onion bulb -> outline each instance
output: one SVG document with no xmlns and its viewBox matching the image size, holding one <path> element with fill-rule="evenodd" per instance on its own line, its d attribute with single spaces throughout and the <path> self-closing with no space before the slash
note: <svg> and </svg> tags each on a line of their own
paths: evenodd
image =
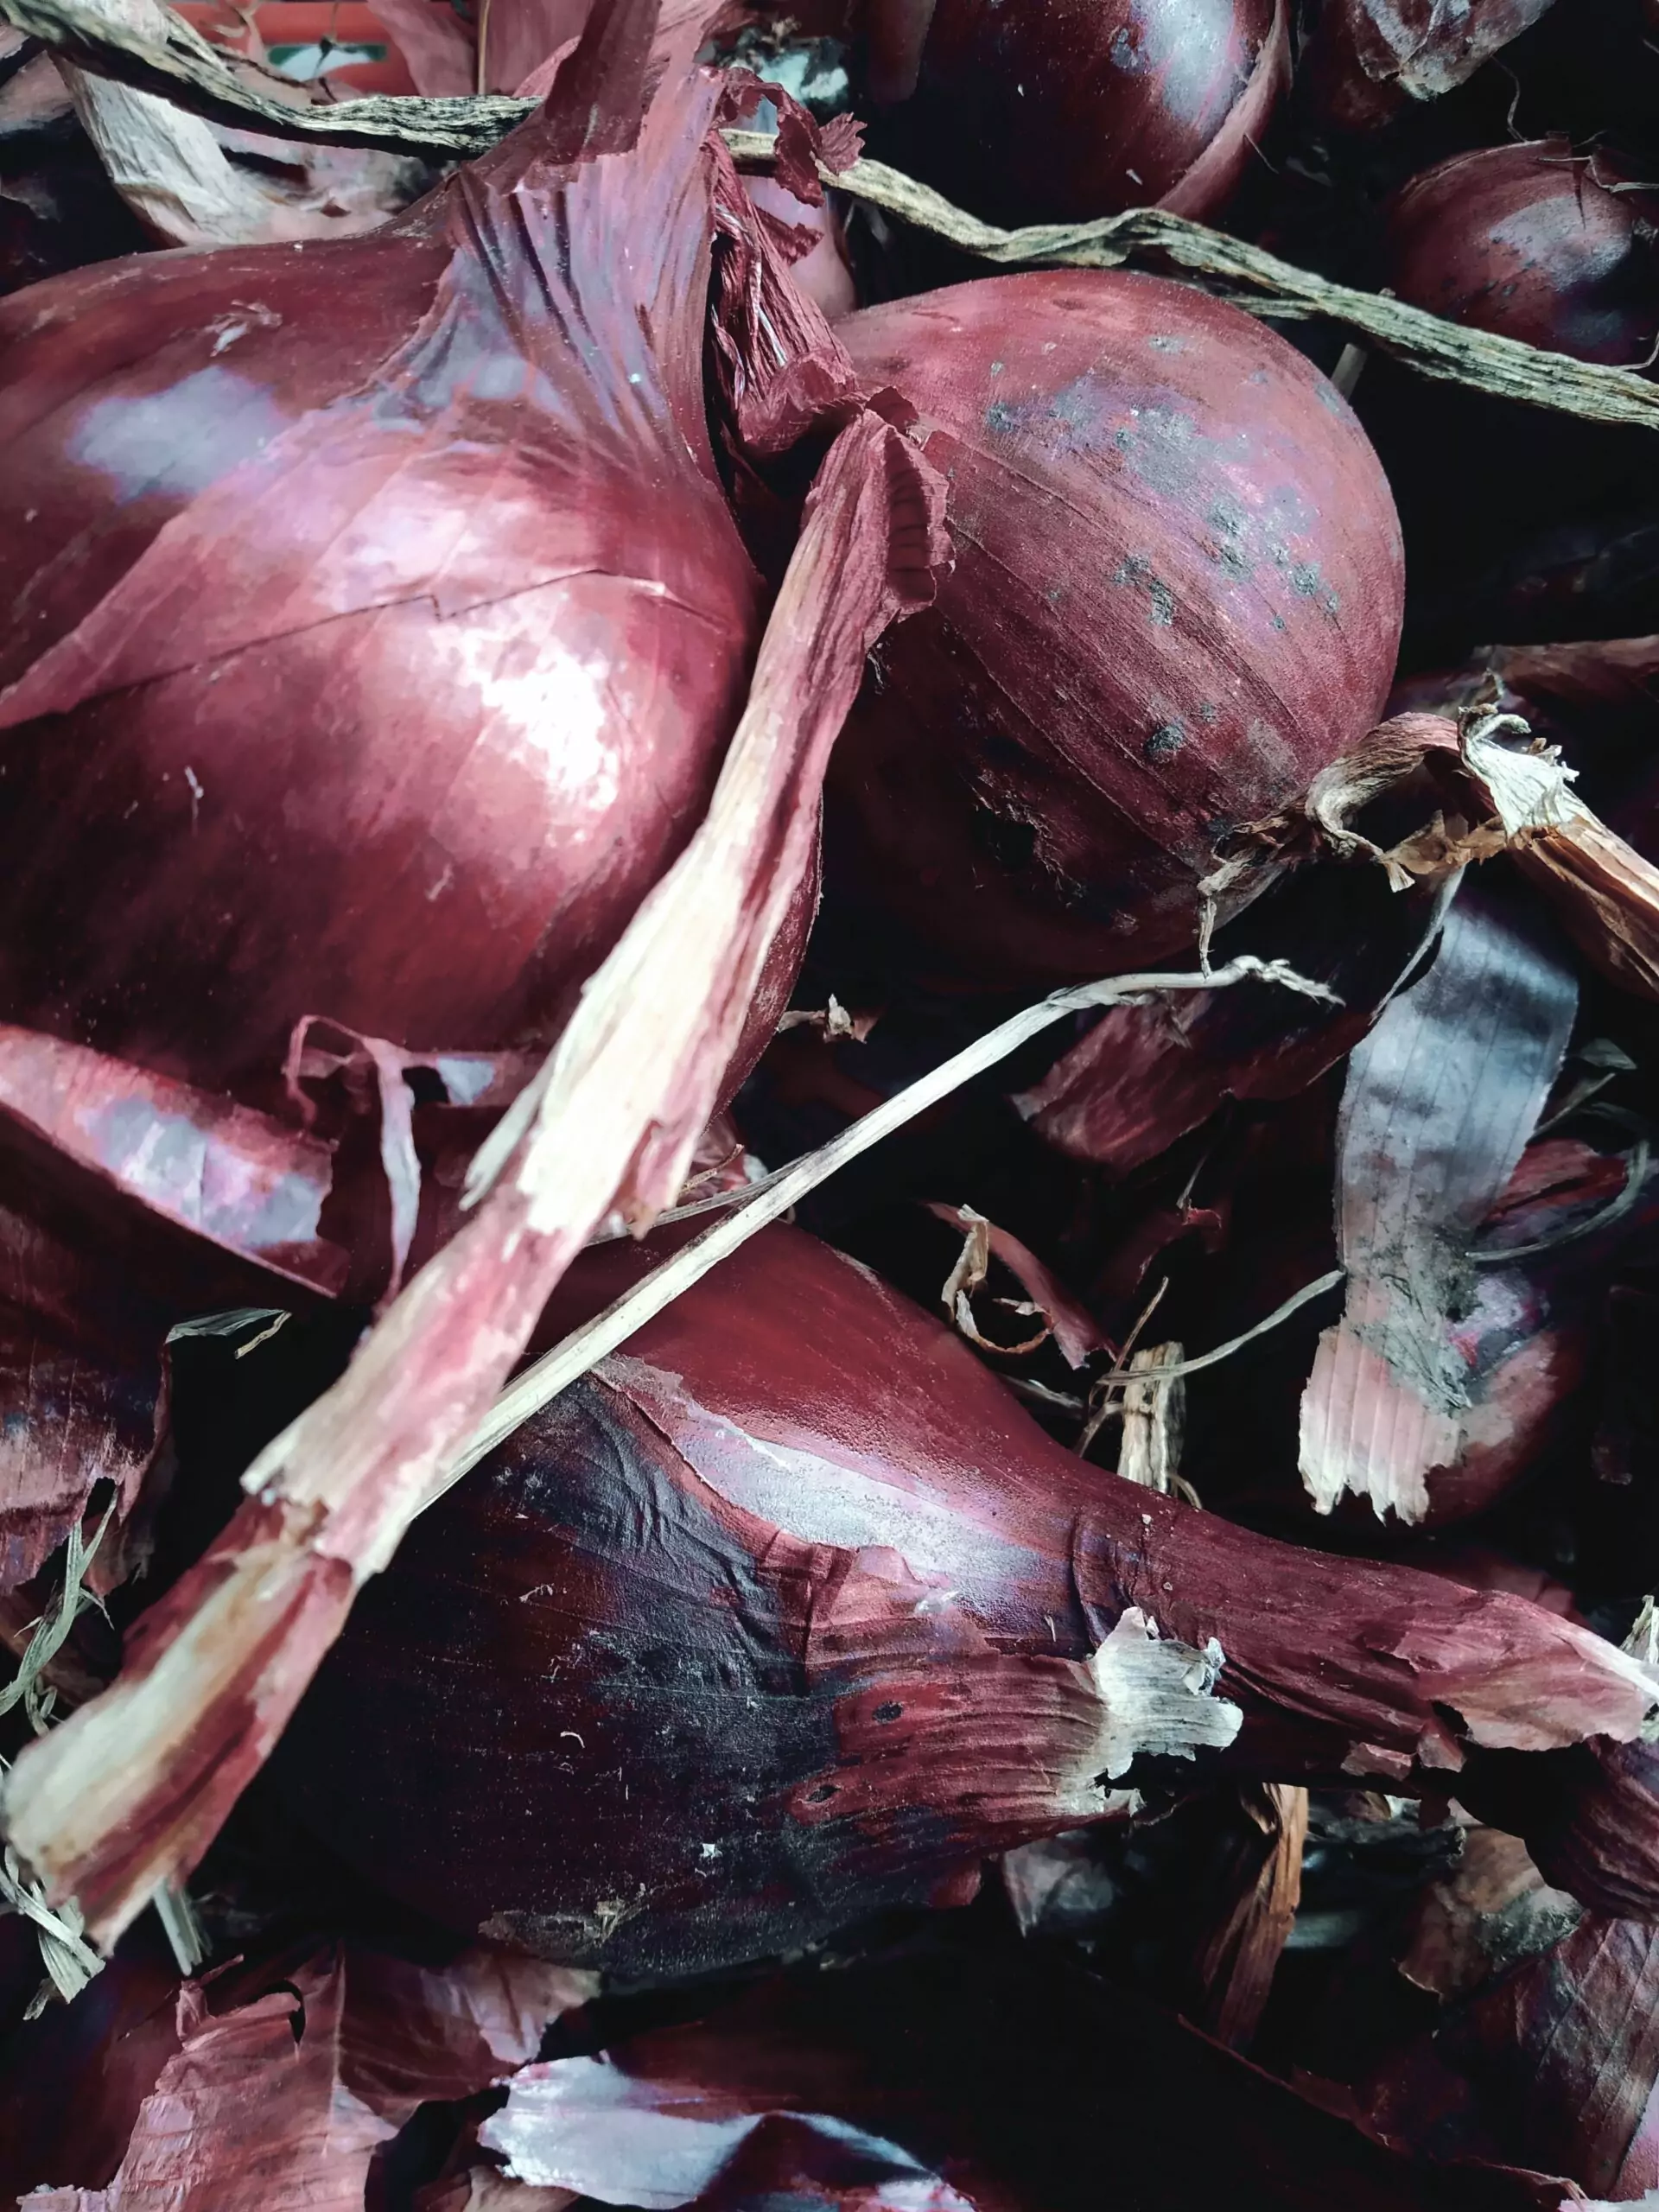
<svg viewBox="0 0 1659 2212">
<path fill-rule="evenodd" d="M 1189 943 L 1198 923 L 1198 883 L 1225 833 L 1283 804 L 1375 722 L 1387 694 L 1401 628 L 1403 585 L 1400 532 L 1382 470 L 1342 397 L 1304 358 L 1245 314 L 1172 282 L 1133 274 L 1056 271 L 998 276 L 861 311 L 837 327 L 868 389 L 893 384 L 917 406 L 926 453 L 948 477 L 956 566 L 932 608 L 885 645 L 830 766 L 831 885 L 844 897 L 898 926 L 947 979 L 1028 984 L 1120 971 Z"/>
<path fill-rule="evenodd" d="M 855 1263 L 793 1229 L 766 1229 L 509 1439 L 414 1527 L 387 1572 L 366 1586 L 278 1754 L 282 1785 L 321 1833 L 365 1874 L 442 1922 L 563 1959 L 655 1977 L 798 1948 L 877 1910 L 965 1898 L 983 1855 L 1122 1810 L 1127 1781 L 1230 1770 L 1478 1793 L 1485 1758 L 1637 1731 L 1656 1694 L 1648 1675 L 1611 1646 L 1517 1599 L 1278 1544 L 1089 1466 L 1045 1434 L 956 1335 Z M 637 1256 L 613 1249 L 586 1262 L 590 1302 L 605 1304 Z M 1615 1870 L 1627 1893 L 1659 1874 L 1633 1843 Z M 1571 1802 L 1548 1792 L 1559 1847 L 1573 1834 Z"/>
<path fill-rule="evenodd" d="M 1157 205 L 1195 217 L 1217 208 L 1236 186 L 1289 77 L 1283 0 L 936 0 L 913 97 L 894 111 L 879 144 L 895 161 L 988 219 L 1012 223 L 1097 217 L 1130 206 Z"/>
<path fill-rule="evenodd" d="M 1576 157 L 1564 137 L 1466 151 L 1427 170 L 1407 183 L 1391 202 L 1386 249 L 1389 284 L 1402 299 L 1452 320 L 1590 361 L 1630 367 L 1645 362 L 1659 334 L 1659 193 L 1625 189 L 1633 181 L 1602 154 Z"/>
<path fill-rule="evenodd" d="M 712 219 L 705 142 L 719 88 L 709 77 L 657 99 L 632 152 L 616 75 L 583 91 L 578 50 L 550 106 L 387 227 L 361 240 L 143 258 L 59 279 L 0 308 L 0 433 L 12 458 L 0 497 L 1 1016 L 263 1107 L 280 1106 L 289 1039 L 308 1015 L 415 1051 L 535 1050 L 558 1032 L 575 994 L 694 829 L 735 719 L 763 613 L 761 587 L 727 505 L 710 446 L 703 377 Z"/>
</svg>

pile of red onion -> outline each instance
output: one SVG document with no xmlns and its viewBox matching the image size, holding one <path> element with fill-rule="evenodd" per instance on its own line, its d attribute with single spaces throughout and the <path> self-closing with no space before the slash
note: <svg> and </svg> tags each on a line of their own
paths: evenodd
<svg viewBox="0 0 1659 2212">
<path fill-rule="evenodd" d="M 0 54 L 0 2199 L 71 2210 L 543 2212 L 551 2205 L 1031 2212 L 1125 2201 L 1511 2208 L 1642 2201 L 1659 2180 L 1659 107 L 1636 0 L 378 0 L 340 9 L 21 1 Z"/>
</svg>

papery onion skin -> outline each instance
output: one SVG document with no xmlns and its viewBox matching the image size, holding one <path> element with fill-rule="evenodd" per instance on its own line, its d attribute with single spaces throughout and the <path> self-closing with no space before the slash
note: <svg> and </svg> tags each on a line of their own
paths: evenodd
<svg viewBox="0 0 1659 2212">
<path fill-rule="evenodd" d="M 757 174 L 745 178 L 745 188 L 753 206 L 790 230 L 812 232 L 815 241 L 805 254 L 791 264 L 791 277 L 821 308 L 828 320 L 834 321 L 855 309 L 858 302 L 854 275 L 849 264 L 840 217 L 828 196 L 816 207 L 798 199 L 774 177 Z"/>
<path fill-rule="evenodd" d="M 1655 250 L 1659 193 L 1610 189 L 1636 181 L 1604 154 L 1577 156 L 1567 139 L 1557 137 L 1462 153 L 1413 178 L 1390 202 L 1385 251 L 1389 284 L 1402 299 L 1446 318 L 1589 361 L 1632 368 L 1644 362 L 1659 334 L 1659 257 Z"/>
<path fill-rule="evenodd" d="M 1251 158 L 1289 76 L 1288 43 L 1281 0 L 938 0 L 925 41 L 916 94 L 894 111 L 877 149 L 987 219 L 1013 224 L 1096 217 L 1131 206 L 1160 205 L 1193 217 L 1209 213 L 1229 196 Z"/>
<path fill-rule="evenodd" d="M 725 504 L 709 443 L 702 372 L 710 219 L 702 143 L 715 92 L 706 85 L 653 120 L 655 157 L 638 156 L 629 213 L 651 245 L 618 284 L 618 200 L 591 168 L 571 172 L 537 156 L 538 118 L 397 223 L 362 243 L 205 255 L 79 275 L 9 303 L 4 423 L 11 452 L 0 533 L 12 547 L 0 715 L 10 721 L 0 843 L 7 860 L 0 1007 L 7 1018 L 270 1106 L 294 1024 L 311 1013 L 414 1048 L 493 1050 L 556 1034 L 573 995 L 696 823 L 735 716 L 761 616 L 761 588 Z M 158 563 L 166 571 L 159 612 L 143 599 Z"/>
<path fill-rule="evenodd" d="M 1132 1605 L 1195 1653 L 1218 1639 L 1219 1694 L 1243 1707 L 1236 1741 L 1198 1760 L 1284 1777 L 1386 1776 L 1389 1786 L 1425 1787 L 1418 1750 L 1476 1780 L 1484 1752 L 1446 1737 L 1446 1714 L 1465 1712 L 1478 1743 L 1541 1745 L 1633 1728 L 1652 1691 L 1613 1649 L 1511 1598 L 1478 1596 L 1421 1575 L 1282 1547 L 1086 1466 L 1040 1431 L 957 1338 L 849 1261 L 793 1230 L 767 1229 L 511 1439 L 415 1528 L 387 1573 L 366 1587 L 279 1755 L 283 1785 L 327 1838 L 366 1873 L 438 1919 L 567 1960 L 664 1975 L 796 1948 L 877 1909 L 959 1899 L 978 1858 L 1103 1814 L 1102 1721 L 1124 1713 L 1121 1683 L 1097 1698 L 1079 1664 Z M 638 1260 L 611 1247 L 585 1290 L 602 1304 Z M 550 1331 L 580 1309 L 571 1277 Z M 1621 1880 L 1653 1880 L 1627 1851 Z"/>
<path fill-rule="evenodd" d="M 926 452 L 949 477 L 957 563 L 934 607 L 883 647 L 830 766 L 831 887 L 899 926 L 940 975 L 988 983 L 1039 983 L 1120 971 L 1190 943 L 1198 925 L 1198 883 L 1226 833 L 1282 805 L 1377 719 L 1392 674 L 1404 599 L 1399 530 L 1383 472 L 1344 402 L 1306 359 L 1241 312 L 1167 281 L 1113 271 L 996 276 L 855 314 L 837 327 L 868 385 L 893 384 L 917 406 Z"/>
</svg>

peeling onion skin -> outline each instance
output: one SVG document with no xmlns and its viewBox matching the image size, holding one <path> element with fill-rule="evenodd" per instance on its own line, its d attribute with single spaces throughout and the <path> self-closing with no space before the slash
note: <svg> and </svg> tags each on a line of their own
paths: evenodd
<svg viewBox="0 0 1659 2212">
<path fill-rule="evenodd" d="M 1403 565 L 1398 524 L 1382 467 L 1344 402 L 1306 359 L 1242 312 L 1163 279 L 1114 272 L 1046 272 L 993 277 L 861 312 L 836 326 L 868 388 L 891 382 L 916 405 L 928 457 L 947 474 L 956 565 L 933 607 L 884 645 L 830 765 L 830 886 L 899 926 L 941 980 L 1028 986 L 1122 971 L 1191 943 L 1198 926 L 1198 884 L 1228 830 L 1274 810 L 1376 722 L 1391 682 L 1403 608 Z"/>
<path fill-rule="evenodd" d="M 1631 180 L 1604 155 L 1575 158 L 1569 141 L 1560 137 L 1463 153 L 1414 177 L 1391 202 L 1385 249 L 1389 284 L 1403 300 L 1452 321 L 1589 361 L 1631 368 L 1644 362 L 1659 334 L 1659 259 L 1655 251 L 1659 194 L 1609 190 Z"/>
<path fill-rule="evenodd" d="M 451 1926 L 631 1975 L 671 1975 L 791 1949 L 883 1908 L 963 1901 L 981 1857 L 1101 1815 L 1102 1704 L 1080 1662 L 1134 1605 L 1185 1645 L 1222 1644 L 1220 1689 L 1245 1715 L 1230 1749 L 1165 1764 L 1166 1778 L 1231 1771 L 1412 1789 L 1478 1784 L 1484 1751 L 1450 1742 L 1441 1715 L 1480 1706 L 1483 1741 L 1541 1743 L 1636 1726 L 1645 1696 L 1611 1647 L 1516 1599 L 1279 1544 L 1086 1467 L 1045 1434 L 954 1334 L 840 1255 L 791 1229 L 762 1232 L 526 1427 L 416 1523 L 387 1573 L 368 1585 L 278 1752 L 278 1783 L 335 1849 L 392 1893 Z M 640 1256 L 611 1248 L 565 1284 L 550 1332 L 614 1294 Z M 1659 1903 L 1659 1859 L 1627 1843 L 1617 1878 Z M 1571 1807 L 1549 1798 L 1562 1847 L 1572 1839 Z M 1580 1895 L 1597 1890 L 1594 1853 L 1580 1853 Z"/>
<path fill-rule="evenodd" d="M 761 588 L 726 505 L 709 446 L 702 372 L 710 226 L 702 140 L 716 92 L 707 79 L 649 124 L 654 150 L 628 157 L 629 216 L 651 243 L 618 283 L 620 181 L 540 157 L 537 118 L 399 220 L 363 241 L 160 257 L 67 276 L 4 305 L 0 434 L 15 461 L 0 492 L 0 679 L 3 1017 L 270 1107 L 293 1025 L 310 1013 L 407 1047 L 488 1051 L 549 1041 L 578 988 L 696 826 L 738 710 L 763 611 Z M 143 580 L 169 561 L 157 616 Z"/>
<path fill-rule="evenodd" d="M 791 275 L 796 284 L 819 305 L 828 321 L 835 321 L 853 310 L 858 303 L 854 276 L 849 263 L 841 219 L 828 194 L 817 207 L 802 201 L 773 177 L 760 175 L 745 177 L 745 189 L 755 207 L 791 230 L 812 232 L 815 241 L 805 254 L 791 264 Z"/>
<path fill-rule="evenodd" d="M 1289 79 L 1289 47 L 1281 0 L 938 0 L 924 47 L 916 94 L 893 113 L 881 144 L 905 168 L 988 220 L 1007 223 L 1092 219 L 1132 206 L 1157 205 L 1192 217 L 1211 213 L 1232 193 Z"/>
</svg>

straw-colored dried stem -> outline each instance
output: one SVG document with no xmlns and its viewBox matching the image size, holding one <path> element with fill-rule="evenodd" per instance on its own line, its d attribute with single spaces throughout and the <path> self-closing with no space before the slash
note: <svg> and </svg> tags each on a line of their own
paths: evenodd
<svg viewBox="0 0 1659 2212">
<path fill-rule="evenodd" d="M 498 96 L 433 98 L 364 97 L 324 107 L 290 107 L 245 82 L 172 12 L 165 37 L 155 37 L 124 23 L 112 22 L 83 0 L 0 0 L 0 18 L 85 72 L 165 98 L 188 111 L 228 127 L 262 130 L 272 136 L 338 145 L 399 151 L 432 158 L 467 158 L 484 152 L 535 108 L 534 102 Z"/>
<path fill-rule="evenodd" d="M 1337 283 L 1211 227 L 1157 208 L 1137 208 L 1089 222 L 1030 226 L 1010 231 L 982 221 L 929 188 L 880 162 L 862 159 L 843 171 L 820 170 L 837 189 L 1001 268 L 1108 267 L 1152 260 L 1257 315 L 1274 320 L 1325 319 L 1429 377 L 1586 419 L 1659 429 L 1659 386 L 1631 370 L 1594 365 L 1444 320 L 1397 299 Z M 244 82 L 175 17 L 164 40 L 106 21 L 86 0 L 0 0 L 0 17 L 86 71 L 162 96 L 212 121 L 318 143 L 405 151 L 429 159 L 464 158 L 481 153 L 535 109 L 536 103 L 502 96 L 364 97 L 316 108 L 288 107 Z M 766 133 L 728 131 L 728 141 L 740 163 L 768 166 L 773 141 Z"/>
</svg>

